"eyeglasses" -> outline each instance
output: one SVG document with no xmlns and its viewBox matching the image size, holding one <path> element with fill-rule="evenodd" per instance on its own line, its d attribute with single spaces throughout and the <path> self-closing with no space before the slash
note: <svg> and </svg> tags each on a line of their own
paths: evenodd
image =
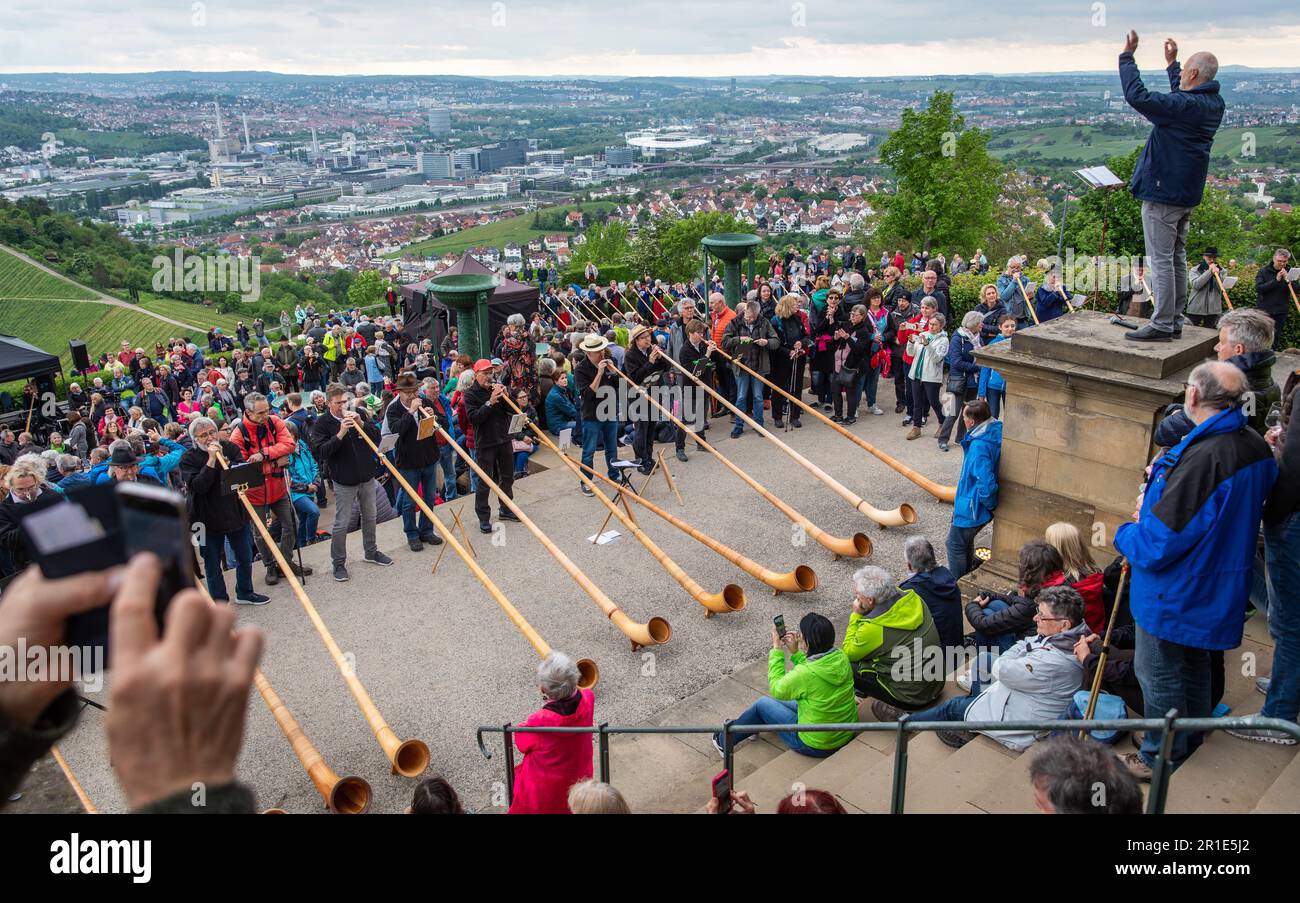
<svg viewBox="0 0 1300 903">
<path fill-rule="evenodd" d="M 1069 620 L 1064 618 L 1050 617 L 1036 612 L 1033 618 L 1038 621 L 1067 621 Z"/>
</svg>

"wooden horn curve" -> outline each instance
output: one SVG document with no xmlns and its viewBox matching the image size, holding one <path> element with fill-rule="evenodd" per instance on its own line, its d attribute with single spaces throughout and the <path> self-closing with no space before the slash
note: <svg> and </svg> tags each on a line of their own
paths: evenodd
<svg viewBox="0 0 1300 903">
<path fill-rule="evenodd" d="M 814 524 L 803 515 L 773 494 L 701 437 L 695 435 L 691 428 L 674 415 L 649 394 L 642 392 L 647 401 L 678 427 L 691 433 L 695 441 L 790 520 L 801 527 L 805 532 L 837 558 L 862 558 L 870 555 L 872 551 L 871 541 L 866 535 L 858 532 L 849 537 L 838 537 L 830 534 Z M 613 367 L 615 372 L 634 386 L 638 385 Z"/>
<path fill-rule="evenodd" d="M 338 814 L 361 814 L 368 810 L 371 798 L 371 788 L 363 778 L 352 776 L 341 778 L 325 763 L 323 757 L 302 729 L 259 668 L 254 674 L 254 683 L 278 726 L 311 779 L 329 811 Z M 205 581 L 197 580 L 196 587 L 211 606 L 216 604 L 209 594 Z M 274 807 L 264 810 L 262 814 L 288 814 L 281 808 Z"/>
<path fill-rule="evenodd" d="M 473 557 L 465 549 L 452 532 L 434 513 L 431 507 L 419 495 L 388 458 L 380 452 L 365 430 L 360 428 L 357 432 L 422 511 L 452 549 L 462 560 L 503 610 L 512 623 L 524 636 L 541 658 L 545 658 L 552 650 L 550 646 L 509 601 Z M 593 660 L 584 658 L 577 661 L 579 672 L 579 687 L 586 689 L 594 687 L 599 679 L 599 668 Z"/>
<path fill-rule="evenodd" d="M 916 511 L 905 503 L 890 511 L 879 509 L 846 487 L 815 464 L 771 433 L 719 393 L 704 383 L 669 355 L 663 355 L 668 362 L 742 419 L 761 435 L 769 440 L 857 510 L 882 527 L 899 526 L 915 523 L 917 519 Z"/>
<path fill-rule="evenodd" d="M 417 777 L 427 769 L 431 758 L 428 748 L 421 740 L 400 740 L 381 715 L 368 693 L 355 674 L 353 665 L 347 660 L 318 613 L 267 527 L 241 488 L 237 494 L 274 558 L 279 569 L 322 640 L 392 767 L 393 772 L 409 778 Z M 223 467 L 229 467 L 222 455 L 219 460 Z"/>
<path fill-rule="evenodd" d="M 497 496 L 500 503 L 506 505 L 583 590 L 630 641 L 634 652 L 643 647 L 665 643 L 671 636 L 671 628 L 668 621 L 661 617 L 652 617 L 647 624 L 636 623 L 594 583 L 523 511 L 514 501 L 503 493 L 500 488 L 477 463 L 445 430 L 438 426 L 437 431 L 478 476 Z"/>
<path fill-rule="evenodd" d="M 639 504 L 720 555 L 756 579 L 772 588 L 775 594 L 810 592 L 818 586 L 816 572 L 809 565 L 798 565 L 794 570 L 782 573 L 763 567 L 741 553 L 720 542 L 646 499 L 629 487 L 620 485 L 595 470 L 579 463 L 579 467 L 589 475 L 600 480 L 627 498 Z M 552 444 L 550 448 L 558 454 L 564 454 Z"/>
<path fill-rule="evenodd" d="M 746 607 L 745 591 L 739 585 L 727 583 L 718 593 L 708 593 L 694 580 L 647 535 L 611 501 L 602 492 L 566 455 L 560 455 L 562 459 L 579 479 L 593 494 L 639 541 L 673 579 L 706 610 L 706 617 L 718 614 L 738 611 Z M 505 400 L 515 412 L 522 413 L 513 400 L 505 396 Z"/>
<path fill-rule="evenodd" d="M 762 382 L 767 386 L 821 421 L 941 501 L 951 503 L 955 501 L 956 487 L 942 485 L 924 476 L 876 447 L 826 416 L 822 412 L 791 393 L 771 382 L 719 348 L 719 354 Z"/>
</svg>

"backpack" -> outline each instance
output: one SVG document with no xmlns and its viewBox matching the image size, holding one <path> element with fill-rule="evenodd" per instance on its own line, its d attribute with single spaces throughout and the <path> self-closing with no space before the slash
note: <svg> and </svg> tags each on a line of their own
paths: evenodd
<svg viewBox="0 0 1300 903">
<path fill-rule="evenodd" d="M 1120 697 L 1099 691 L 1094 712 L 1094 720 L 1115 720 L 1124 719 L 1127 715 L 1126 705 Z M 1080 690 L 1075 692 L 1065 713 L 1060 720 L 1074 721 L 1083 720 L 1091 694 L 1089 690 Z M 1120 732 L 1109 730 L 1094 730 L 1087 733 L 1090 739 L 1108 745 L 1113 745 L 1119 740 Z M 1053 736 L 1077 733 L 1077 731 L 1054 731 Z"/>
</svg>

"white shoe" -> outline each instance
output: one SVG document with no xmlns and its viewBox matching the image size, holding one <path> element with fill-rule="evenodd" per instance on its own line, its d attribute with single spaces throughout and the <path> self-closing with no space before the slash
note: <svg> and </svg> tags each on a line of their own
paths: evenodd
<svg viewBox="0 0 1300 903">
<path fill-rule="evenodd" d="M 1271 677 L 1259 677 L 1255 683 L 1256 689 L 1262 694 L 1267 695 L 1271 684 Z"/>
<path fill-rule="evenodd" d="M 871 413 L 876 416 L 883 416 L 885 412 L 881 408 L 877 406 L 873 406 L 870 410 Z"/>
<path fill-rule="evenodd" d="M 956 684 L 964 691 L 969 693 L 971 688 L 971 670 L 968 668 L 955 677 Z"/>
<path fill-rule="evenodd" d="M 1243 728 L 1239 729 L 1227 729 L 1227 733 L 1238 738 L 1251 741 L 1271 743 L 1288 746 L 1297 745 L 1297 738 L 1280 730 L 1268 729 L 1256 729 Z M 1262 718 L 1261 713 L 1255 713 L 1243 716 L 1242 720 L 1252 722 Z"/>
</svg>

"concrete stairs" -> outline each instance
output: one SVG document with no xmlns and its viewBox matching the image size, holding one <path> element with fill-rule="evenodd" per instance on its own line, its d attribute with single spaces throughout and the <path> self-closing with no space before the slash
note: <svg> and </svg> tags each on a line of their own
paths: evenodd
<svg viewBox="0 0 1300 903">
<path fill-rule="evenodd" d="M 823 789 L 834 793 L 849 813 L 889 813 L 896 738 L 893 732 L 863 733 L 827 759 L 814 759 L 787 750 L 773 734 L 757 736 L 736 746 L 734 786 L 749 793 L 760 813 L 772 813 L 787 794 L 802 789 Z M 1035 747 L 1019 754 L 982 735 L 958 750 L 945 746 L 934 732 L 911 735 L 904 811 L 913 813 L 986 814 L 1035 812 L 1029 769 Z M 1171 813 L 1300 813 L 1300 757 L 1297 748 L 1246 741 L 1215 731 L 1171 780 L 1167 809 Z M 618 736 L 611 741 L 612 780 L 636 812 L 675 813 L 700 812 L 710 796 L 711 780 L 722 764 L 707 734 Z M 766 690 L 766 660 L 744 668 L 663 711 L 648 724 L 717 724 L 736 715 Z M 1236 716 L 1258 711 L 1264 699 L 1254 687 L 1255 675 L 1269 673 L 1273 646 L 1262 617 L 1249 620 L 1241 648 L 1227 654 L 1225 700 Z M 859 702 L 860 721 L 875 721 L 868 699 Z M 950 676 L 943 698 L 962 693 Z M 1119 755 L 1133 749 L 1126 737 L 1115 748 Z"/>
</svg>

